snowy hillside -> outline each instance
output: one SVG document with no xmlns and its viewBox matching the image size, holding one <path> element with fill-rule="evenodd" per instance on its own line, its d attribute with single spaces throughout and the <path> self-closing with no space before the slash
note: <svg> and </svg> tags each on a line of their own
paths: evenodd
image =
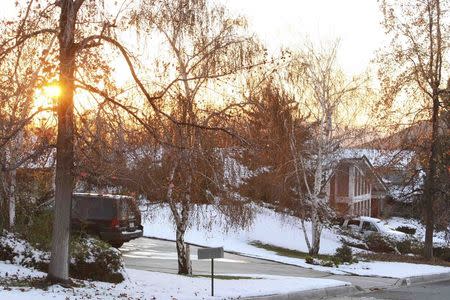
<svg viewBox="0 0 450 300">
<path fill-rule="evenodd" d="M 209 226 L 207 219 L 200 223 L 199 226 L 192 226 L 186 233 L 185 241 L 191 243 L 209 246 L 223 246 L 227 250 L 239 252 L 248 252 L 246 251 L 240 251 L 249 247 L 256 248 L 248 244 L 251 242 L 258 241 L 264 243 L 276 245 L 281 247 L 304 252 L 308 251 L 301 226 L 300 221 L 296 218 L 279 214 L 271 210 L 264 208 L 258 208 L 254 222 L 250 227 L 244 230 L 240 229 L 226 231 L 226 227 L 215 210 L 209 208 L 209 212 L 212 216 L 213 222 L 211 228 L 207 230 L 205 228 Z M 153 205 L 148 208 L 149 214 L 144 223 L 144 235 L 148 236 L 173 240 L 175 239 L 175 231 L 171 219 L 171 213 L 167 206 L 163 206 Z M 342 245 L 337 234 L 330 229 L 326 228 L 322 232 L 321 254 L 334 254 L 336 248 Z M 307 227 L 307 232 L 310 233 L 310 222 L 304 222 Z"/>
</svg>

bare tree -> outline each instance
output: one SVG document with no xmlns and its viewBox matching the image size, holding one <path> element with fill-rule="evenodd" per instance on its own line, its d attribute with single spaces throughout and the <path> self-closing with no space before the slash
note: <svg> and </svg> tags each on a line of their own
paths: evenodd
<svg viewBox="0 0 450 300">
<path fill-rule="evenodd" d="M 48 50 L 54 43 L 54 39 L 44 38 L 25 45 L 21 45 L 10 50 L 0 51 L 0 100 L 0 159 L 2 191 L 3 192 L 2 211 L 5 227 L 12 229 L 15 223 L 16 208 L 16 170 L 41 152 L 42 148 L 35 143 L 29 140 L 38 138 L 30 136 L 33 118 L 41 112 L 41 108 L 34 108 L 34 89 L 38 87 L 44 76 L 49 73 L 45 71 L 45 62 L 49 56 Z M 0 44 L 5 45 L 4 42 L 19 36 L 24 32 L 26 23 L 36 23 L 36 18 L 31 16 L 32 3 L 30 2 L 21 13 L 28 19 L 17 22 L 6 20 L 0 20 L 2 26 Z M 40 60 L 36 60 L 33 54 L 37 51 L 43 51 L 43 55 Z M 45 147 L 49 145 L 40 145 Z"/>
<path fill-rule="evenodd" d="M 423 197 L 425 204 L 424 214 L 426 225 L 424 256 L 430 260 L 433 256 L 433 234 L 435 222 L 434 217 L 436 200 L 440 194 L 438 185 L 439 169 L 439 160 L 443 153 L 440 141 L 440 128 L 442 107 L 448 106 L 448 90 L 443 87 L 443 77 L 448 75 L 445 69 L 447 65 L 446 56 L 448 49 L 448 13 L 449 5 L 448 1 L 432 0 L 424 1 L 382 1 L 380 6 L 384 16 L 383 24 L 390 39 L 390 47 L 380 50 L 378 61 L 380 65 L 380 76 L 382 84 L 383 100 L 388 107 L 395 107 L 401 101 L 401 112 L 405 112 L 408 107 L 418 112 L 414 117 L 420 119 L 427 118 L 431 119 L 431 140 L 428 154 L 427 171 Z"/>
<path fill-rule="evenodd" d="M 4 39 L 1 44 L 0 53 L 0 59 L 10 54 L 14 50 L 43 36 L 50 36 L 57 37 L 58 42 L 52 50 L 57 49 L 58 54 L 49 63 L 49 68 L 54 70 L 54 74 L 58 79 L 58 83 L 61 90 L 56 110 L 58 119 L 57 147 L 57 159 L 55 183 L 55 202 L 51 257 L 48 278 L 53 281 L 68 281 L 71 196 L 74 183 L 73 169 L 74 161 L 74 107 L 75 79 L 77 75 L 87 81 L 94 83 L 99 82 L 92 76 L 105 76 L 106 70 L 99 70 L 99 75 L 94 72 L 83 72 L 83 67 L 80 63 L 98 61 L 99 51 L 92 50 L 102 45 L 102 41 L 114 45 L 121 46 L 112 36 L 112 28 L 116 27 L 117 16 L 110 17 L 104 10 L 99 14 L 99 7 L 104 8 L 101 1 L 95 1 L 87 2 L 83 0 L 63 0 L 43 6 L 35 1 L 29 1 L 25 14 L 21 16 L 18 29 L 13 37 Z M 31 14 L 36 14 L 37 18 L 30 19 Z"/>
</svg>

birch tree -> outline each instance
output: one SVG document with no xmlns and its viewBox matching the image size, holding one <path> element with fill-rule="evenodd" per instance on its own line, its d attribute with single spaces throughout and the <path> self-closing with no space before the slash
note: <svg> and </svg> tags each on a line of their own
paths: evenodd
<svg viewBox="0 0 450 300">
<path fill-rule="evenodd" d="M 325 188 L 334 166 L 339 158 L 336 155 L 341 143 L 345 140 L 347 134 L 343 124 L 348 125 L 352 117 L 345 108 L 352 102 L 356 103 L 358 92 L 363 87 L 364 79 L 358 77 L 347 79 L 336 63 L 339 42 L 335 41 L 327 47 L 317 48 L 309 46 L 299 55 L 293 55 L 289 78 L 291 84 L 301 95 L 299 107 L 302 113 L 306 113 L 305 118 L 312 123 L 311 129 L 313 133 L 310 140 L 303 149 L 296 145 L 295 135 L 291 134 L 289 138 L 290 144 L 290 155 L 295 166 L 298 189 L 309 211 L 309 218 L 311 222 L 310 238 L 302 225 L 305 235 L 305 241 L 311 254 L 318 254 L 320 247 L 320 238 L 324 223 L 330 215 L 328 208 L 328 200 Z M 301 186 L 305 187 L 302 192 Z"/>
<path fill-rule="evenodd" d="M 223 155 L 219 150 L 220 144 L 214 143 L 215 136 L 222 134 L 235 135 L 226 125 L 225 118 L 233 105 L 228 105 L 224 108 L 215 108 L 214 104 L 202 102 L 209 97 L 216 97 L 207 90 L 211 84 L 221 78 L 225 79 L 234 74 L 253 65 L 255 46 L 251 38 L 243 33 L 245 23 L 244 19 L 230 17 L 222 6 L 212 4 L 207 1 L 178 0 L 178 1 L 159 0 L 155 1 L 143 1 L 134 17 L 138 27 L 161 37 L 164 46 L 167 50 L 161 59 L 164 71 L 168 79 L 161 97 L 164 101 L 161 111 L 165 109 L 168 113 L 161 113 L 169 121 L 160 139 L 163 143 L 162 162 L 165 172 L 165 198 L 169 206 L 175 223 L 179 274 L 191 274 L 192 270 L 189 258 L 189 250 L 184 240 L 184 236 L 194 214 L 195 204 L 224 202 L 223 195 L 219 191 L 223 190 L 223 164 L 220 160 Z"/>
</svg>

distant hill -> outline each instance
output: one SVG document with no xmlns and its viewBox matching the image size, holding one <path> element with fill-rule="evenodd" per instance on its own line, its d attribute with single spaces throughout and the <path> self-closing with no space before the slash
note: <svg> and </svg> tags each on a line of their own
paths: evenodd
<svg viewBox="0 0 450 300">
<path fill-rule="evenodd" d="M 413 150 L 417 151 L 424 150 L 430 145 L 431 135 L 431 121 L 420 121 L 407 128 L 401 130 L 386 137 L 373 140 L 369 142 L 363 144 L 358 147 L 363 148 L 385 150 Z"/>
</svg>

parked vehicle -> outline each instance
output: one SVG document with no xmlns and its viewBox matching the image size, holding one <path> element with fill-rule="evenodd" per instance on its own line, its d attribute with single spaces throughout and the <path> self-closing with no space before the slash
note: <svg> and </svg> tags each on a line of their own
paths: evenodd
<svg viewBox="0 0 450 300">
<path fill-rule="evenodd" d="M 72 213 L 71 220 L 72 230 L 79 230 L 88 232 L 88 233 L 97 235 L 103 240 L 118 248 L 122 246 L 123 243 L 142 236 L 143 234 L 143 227 L 141 224 L 141 216 L 135 201 L 132 197 L 121 195 L 108 195 L 84 193 L 74 193 L 72 200 Z"/>
<path fill-rule="evenodd" d="M 343 228 L 346 229 L 363 234 L 364 236 L 368 236 L 375 233 L 392 238 L 399 240 L 404 239 L 407 235 L 404 233 L 396 230 L 387 225 L 381 220 L 376 218 L 362 216 L 360 217 L 350 219 L 346 219 L 343 224 Z"/>
</svg>

